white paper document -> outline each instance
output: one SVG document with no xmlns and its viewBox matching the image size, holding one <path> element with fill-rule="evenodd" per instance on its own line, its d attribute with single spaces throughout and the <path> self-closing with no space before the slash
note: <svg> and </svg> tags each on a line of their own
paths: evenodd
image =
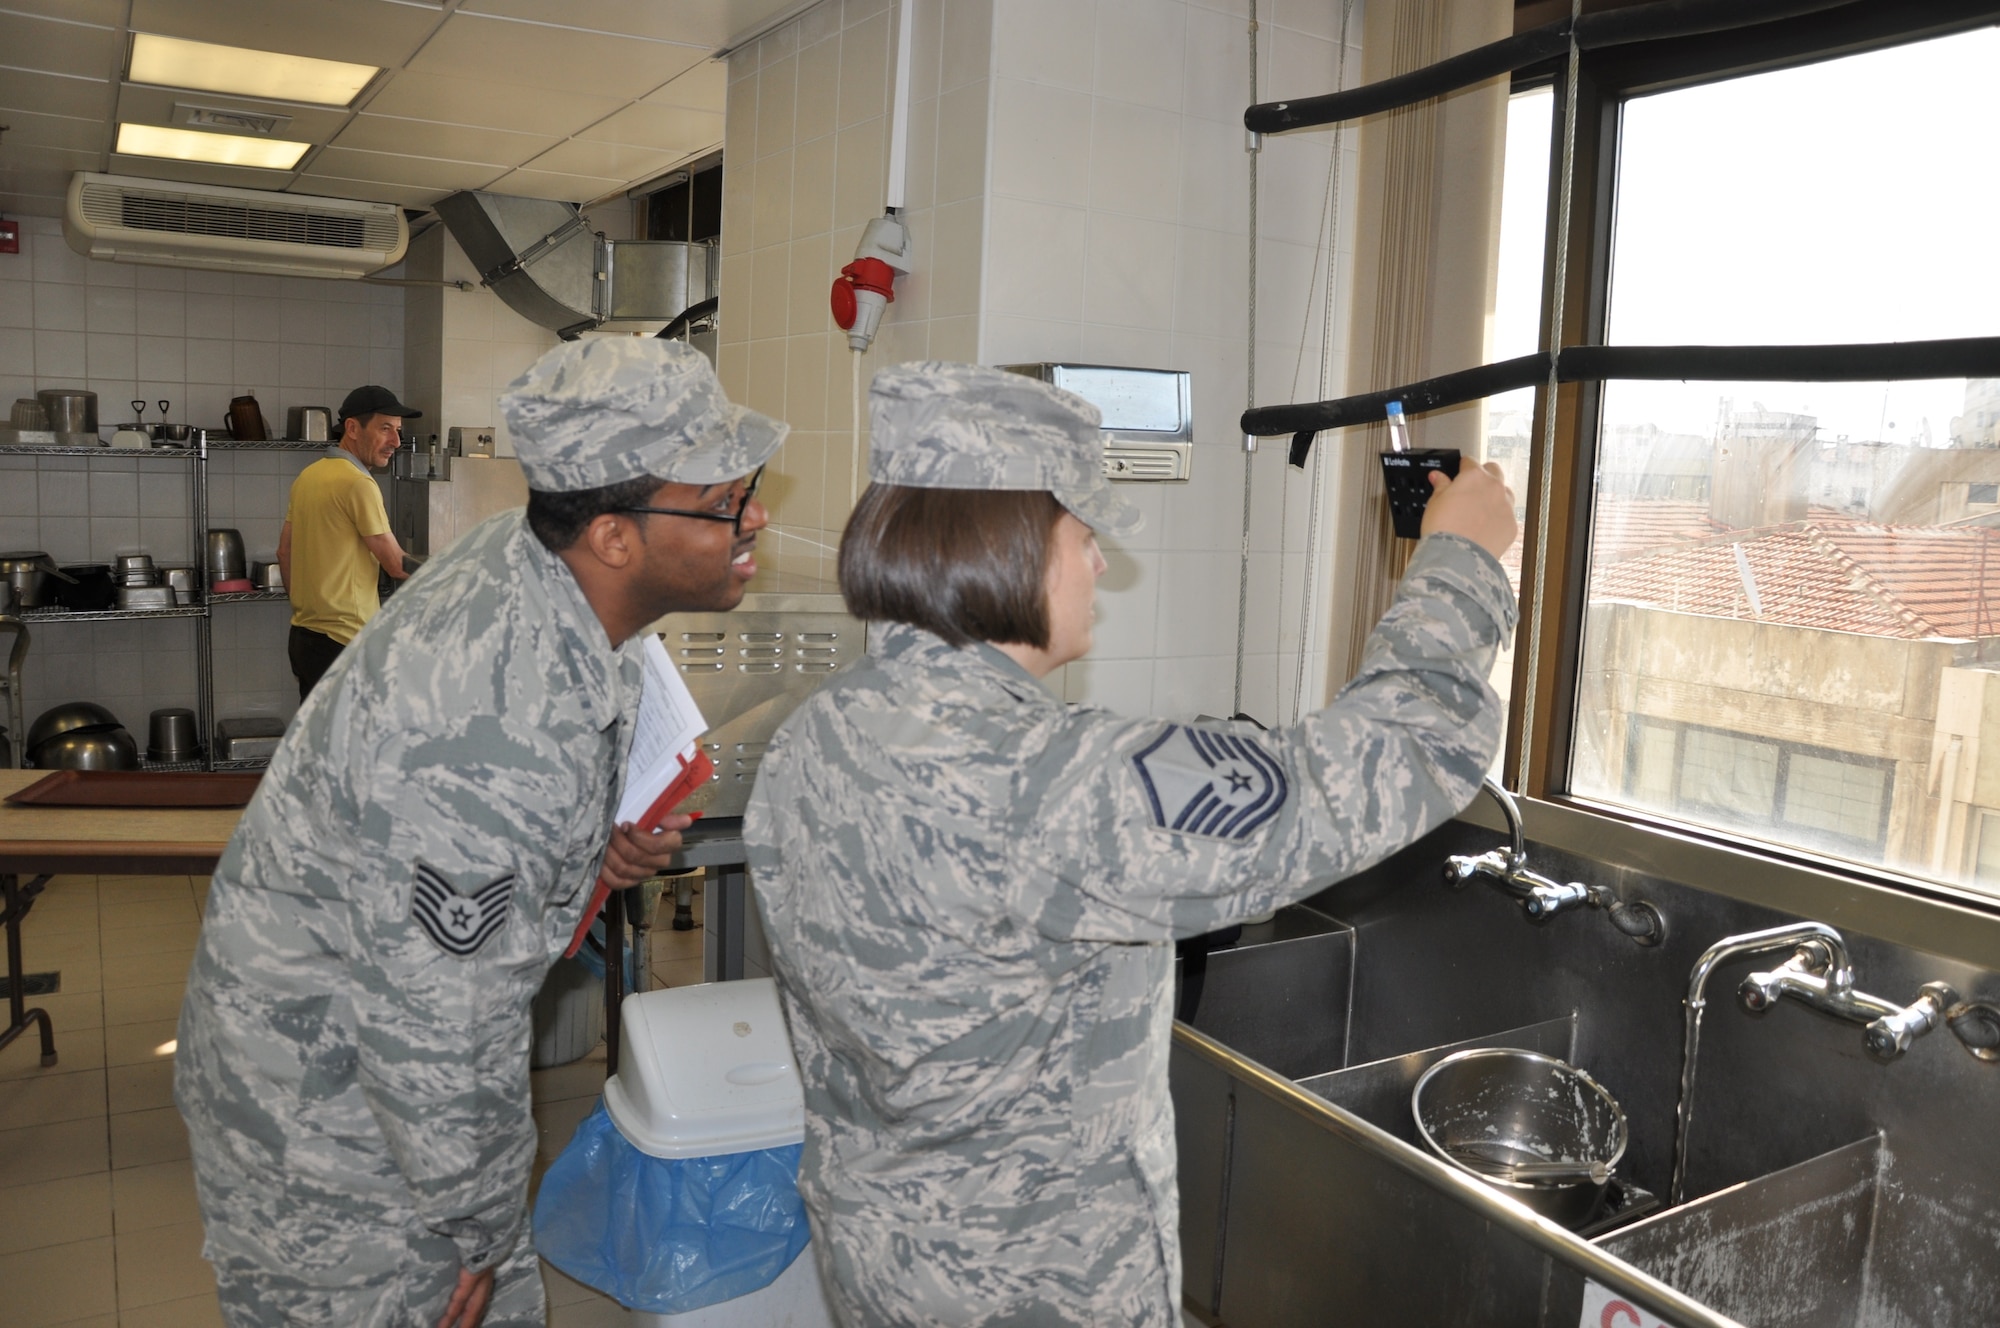
<svg viewBox="0 0 2000 1328">
<path fill-rule="evenodd" d="M 683 761 L 693 758 L 697 742 L 708 726 L 658 635 L 643 635 L 640 645 L 644 676 L 643 688 L 616 823 L 636 822 L 681 772 Z"/>
</svg>

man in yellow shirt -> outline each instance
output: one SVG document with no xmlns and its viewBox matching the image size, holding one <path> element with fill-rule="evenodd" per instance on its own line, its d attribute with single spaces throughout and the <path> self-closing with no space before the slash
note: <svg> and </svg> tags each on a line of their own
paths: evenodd
<svg viewBox="0 0 2000 1328">
<path fill-rule="evenodd" d="M 377 568 L 400 581 L 416 568 L 395 540 L 380 492 L 370 473 L 386 467 L 401 442 L 400 423 L 420 416 L 384 387 L 369 385 L 351 391 L 341 405 L 339 446 L 300 473 L 292 487 L 276 554 L 293 609 L 287 653 L 303 699 L 379 607 Z"/>
</svg>

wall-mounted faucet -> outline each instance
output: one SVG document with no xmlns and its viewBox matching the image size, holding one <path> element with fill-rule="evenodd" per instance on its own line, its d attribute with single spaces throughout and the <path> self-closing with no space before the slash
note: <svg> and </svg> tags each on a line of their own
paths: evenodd
<svg viewBox="0 0 2000 1328">
<path fill-rule="evenodd" d="M 1509 846 L 1476 855 L 1452 855 L 1445 860 L 1444 873 L 1446 883 L 1458 889 L 1476 879 L 1485 880 L 1518 902 L 1531 921 L 1544 922 L 1558 914 L 1585 905 L 1605 910 L 1614 927 L 1641 945 L 1658 946 L 1666 934 L 1665 918 L 1654 905 L 1644 900 L 1622 901 L 1610 887 L 1584 885 L 1578 882 L 1559 883 L 1528 868 L 1520 811 L 1511 794 L 1490 777 L 1480 787 L 1499 804 L 1508 825 Z"/>
<path fill-rule="evenodd" d="M 1905 1007 L 1855 990 L 1853 970 L 1843 936 L 1825 923 L 1806 921 L 1723 938 L 1705 951 L 1692 968 L 1685 1004 L 1684 1048 L 1670 1204 L 1683 1202 L 1698 1043 L 1706 985 L 1713 970 L 1726 960 L 1748 954 L 1792 948 L 1792 956 L 1774 970 L 1752 973 L 1738 988 L 1744 1009 L 1759 1014 L 1788 995 L 1819 1010 L 1865 1026 L 1864 1045 L 1872 1056 L 1887 1063 L 1902 1055 L 1918 1037 L 1946 1024 L 1973 1055 L 1984 1061 L 2000 1061 L 2000 1012 L 1990 1006 L 1965 1004 L 1945 982 L 1927 983 L 1915 1000 Z"/>
</svg>

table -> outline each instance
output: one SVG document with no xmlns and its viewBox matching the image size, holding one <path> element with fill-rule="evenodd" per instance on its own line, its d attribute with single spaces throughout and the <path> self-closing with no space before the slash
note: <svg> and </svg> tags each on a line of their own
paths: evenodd
<svg viewBox="0 0 2000 1328">
<path fill-rule="evenodd" d="M 51 1021 L 45 1010 L 26 1008 L 20 926 L 54 874 L 207 874 L 213 871 L 241 815 L 241 809 L 133 809 L 21 807 L 0 802 L 0 889 L 4 889 L 4 910 L 0 915 L 6 934 L 9 1022 L 0 1032 L 0 1048 L 6 1047 L 32 1025 L 39 1027 L 42 1066 L 53 1066 L 57 1061 Z M 0 770 L 0 799 L 46 777 L 46 771 Z"/>
<path fill-rule="evenodd" d="M 56 1064 L 52 1026 L 45 1010 L 26 1008 L 20 927 L 37 897 L 56 874 L 207 874 L 213 871 L 242 813 L 240 809 L 119 809 L 19 807 L 0 802 L 0 884 L 3 888 L 10 1020 L 0 1034 L 1 1050 L 34 1025 L 39 1027 L 44 1067 Z M 747 883 L 740 817 L 698 821 L 684 835 L 684 847 L 668 870 L 706 869 L 709 878 L 705 907 L 705 978 L 730 981 L 744 977 Z M 605 907 L 607 964 L 605 985 L 607 1073 L 617 1072 L 626 938 L 624 892 L 613 892 Z M 0 799 L 43 778 L 47 772 L 0 770 Z"/>
</svg>

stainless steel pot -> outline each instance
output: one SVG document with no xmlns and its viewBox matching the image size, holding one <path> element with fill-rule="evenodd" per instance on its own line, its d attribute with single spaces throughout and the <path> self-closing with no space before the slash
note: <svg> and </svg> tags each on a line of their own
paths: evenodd
<svg viewBox="0 0 2000 1328">
<path fill-rule="evenodd" d="M 184 607 L 194 603 L 199 589 L 197 569 L 190 566 L 160 566 L 157 570 L 161 583 L 174 591 L 177 604 Z"/>
<path fill-rule="evenodd" d="M 232 528 L 214 528 L 207 531 L 207 574 L 211 584 L 217 581 L 244 579 L 248 575 L 244 541 L 239 531 Z"/>
<path fill-rule="evenodd" d="M 0 552 L 0 577 L 6 578 L 12 586 L 16 608 L 31 609 L 49 607 L 56 602 L 55 586 L 57 582 L 73 582 L 73 578 L 58 569 L 49 554 L 39 551 Z"/>
<path fill-rule="evenodd" d="M 330 410 L 324 407 L 294 406 L 287 409 L 287 439 L 298 441 L 325 442 L 331 438 L 332 418 Z"/>
<path fill-rule="evenodd" d="M 1554 1058 L 1527 1050 L 1490 1048 L 1461 1052 L 1440 1060 L 1420 1077 L 1410 1102 L 1423 1143 L 1440 1158 L 1555 1222 L 1572 1227 L 1588 1222 L 1602 1203 L 1610 1169 L 1617 1165 L 1628 1143 L 1628 1125 L 1623 1111 L 1610 1094 L 1585 1072 Z M 1598 1178 L 1507 1178 L 1510 1165 L 1550 1163 L 1603 1164 Z"/>
<path fill-rule="evenodd" d="M 59 432 L 95 434 L 98 429 L 97 395 L 92 391 L 67 389 L 42 389 L 36 394 L 47 415 L 50 429 Z"/>
<path fill-rule="evenodd" d="M 195 712 L 190 708 L 161 708 L 150 713 L 148 759 L 159 761 L 189 760 L 199 753 Z"/>
<path fill-rule="evenodd" d="M 280 591 L 285 589 L 281 566 L 275 562 L 257 562 L 252 565 L 251 579 L 256 589 L 264 591 Z"/>
</svg>

